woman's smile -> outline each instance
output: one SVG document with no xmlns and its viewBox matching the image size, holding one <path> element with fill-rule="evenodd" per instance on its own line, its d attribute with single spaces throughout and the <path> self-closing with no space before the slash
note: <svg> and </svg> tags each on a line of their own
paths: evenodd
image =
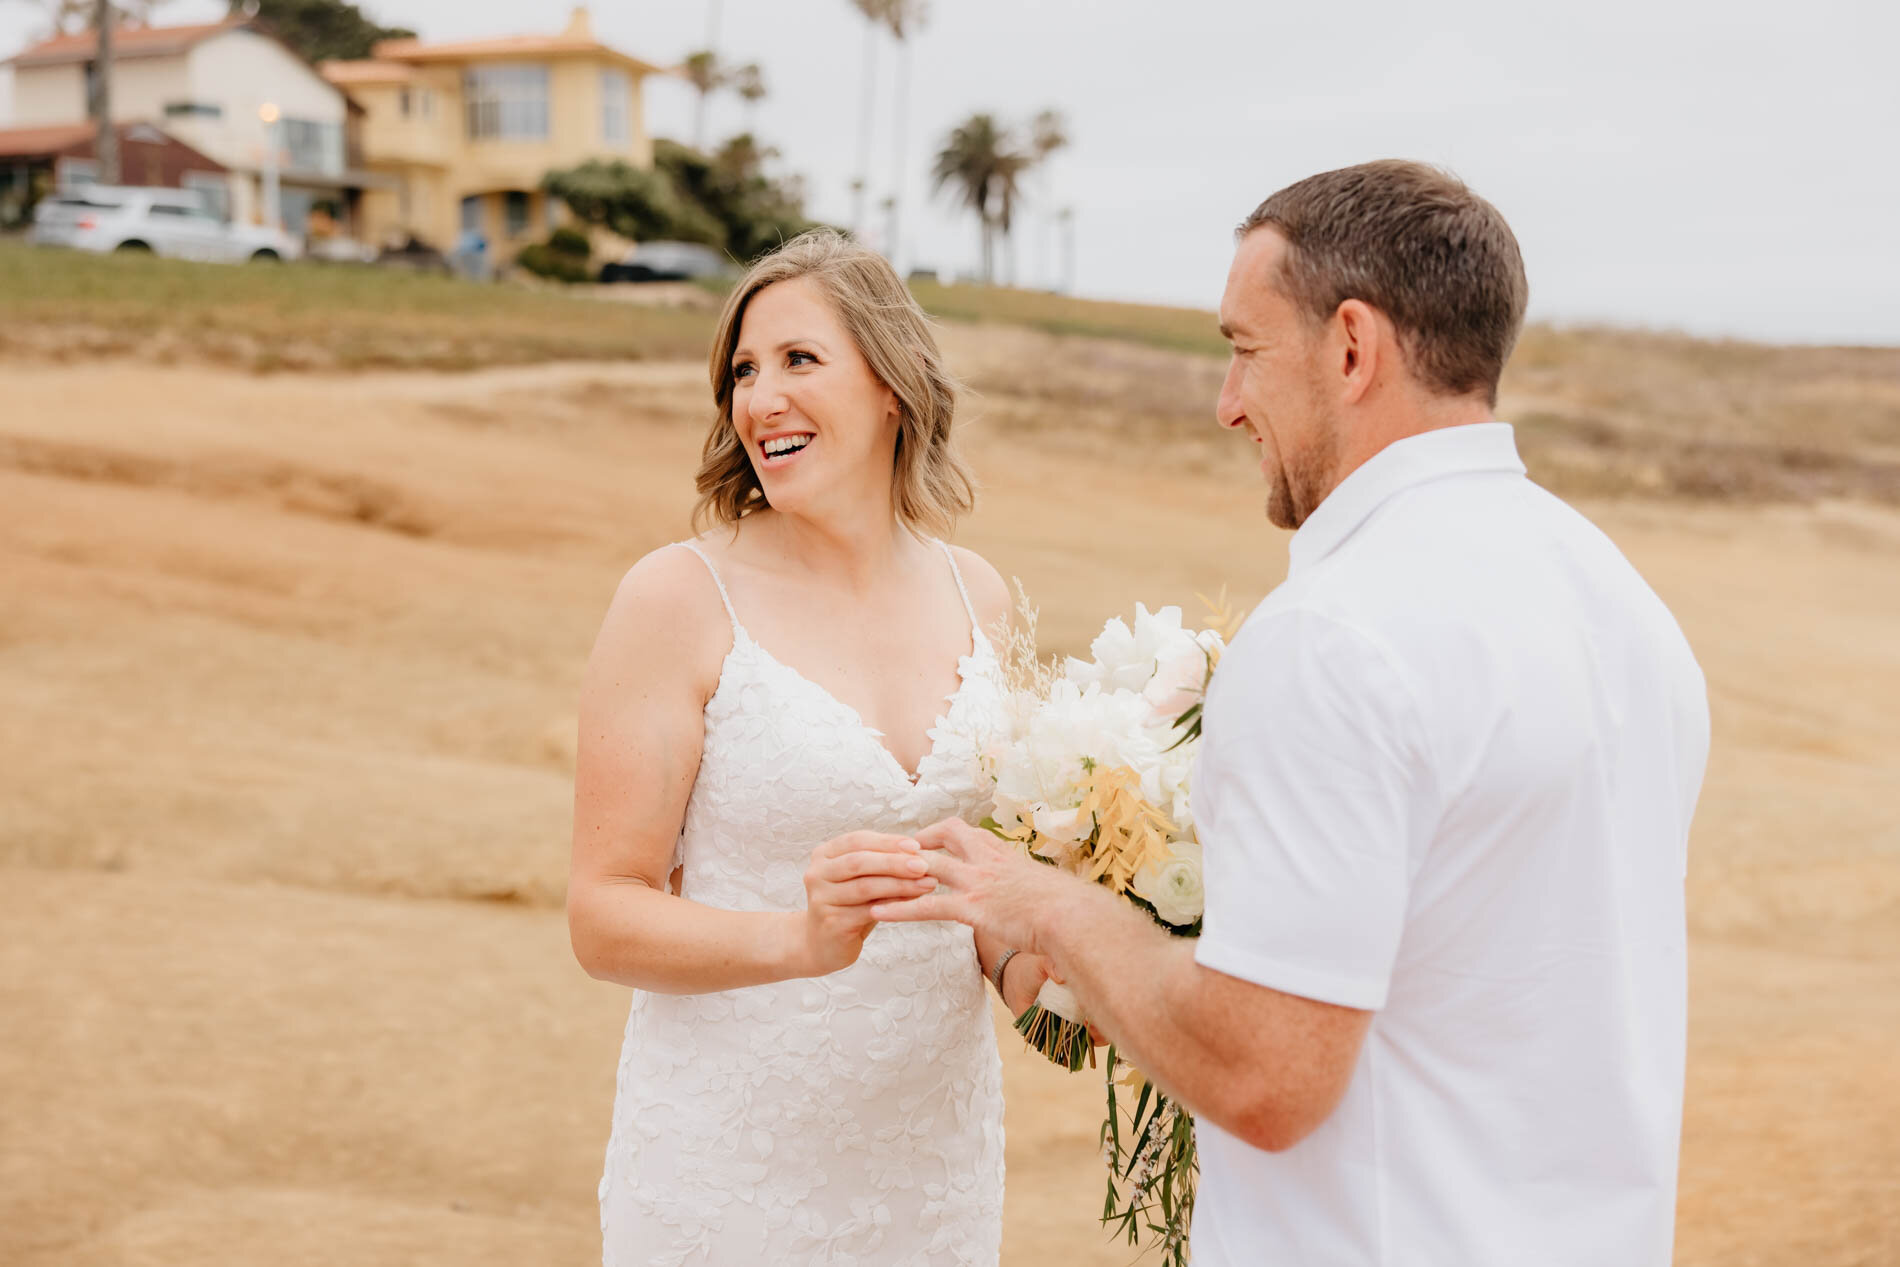
<svg viewBox="0 0 1900 1267">
<path fill-rule="evenodd" d="M 813 432 L 781 432 L 771 436 L 762 438 L 758 441 L 762 469 L 776 471 L 790 466 L 811 447 L 816 438 Z"/>
</svg>

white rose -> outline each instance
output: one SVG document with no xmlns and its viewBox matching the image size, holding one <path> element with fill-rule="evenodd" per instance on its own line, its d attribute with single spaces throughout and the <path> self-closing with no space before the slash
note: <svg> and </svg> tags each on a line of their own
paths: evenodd
<svg viewBox="0 0 1900 1267">
<path fill-rule="evenodd" d="M 1160 863 L 1145 866 L 1136 873 L 1132 886 L 1137 895 L 1151 903 L 1160 919 L 1171 926 L 1180 927 L 1191 925 L 1202 915 L 1204 908 L 1204 890 L 1201 846 L 1192 842 L 1181 842 L 1173 846 L 1169 857 Z"/>
</svg>

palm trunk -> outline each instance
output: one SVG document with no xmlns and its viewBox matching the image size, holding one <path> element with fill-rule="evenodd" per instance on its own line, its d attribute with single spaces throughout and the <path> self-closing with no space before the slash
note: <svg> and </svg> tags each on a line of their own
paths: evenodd
<svg viewBox="0 0 1900 1267">
<path fill-rule="evenodd" d="M 902 210 L 904 188 L 907 138 L 907 111 L 909 92 L 909 41 L 900 40 L 897 47 L 897 77 L 894 91 L 893 122 L 894 134 L 891 205 L 889 217 L 889 240 L 886 244 L 885 255 L 902 276 L 904 267 L 900 261 Z"/>
<path fill-rule="evenodd" d="M 861 237 L 865 228 L 865 198 L 868 191 L 868 175 L 873 134 L 876 80 L 876 24 L 867 19 L 865 31 L 865 68 L 861 107 L 861 118 L 858 163 L 858 187 L 855 192 L 853 216 L 853 231 Z"/>
<path fill-rule="evenodd" d="M 705 133 L 710 88 L 703 88 L 699 92 L 695 110 L 694 137 L 694 146 L 703 153 L 706 152 Z M 709 6 L 707 35 L 705 47 L 714 57 L 714 65 L 718 65 L 718 48 L 721 20 L 721 0 L 713 0 Z"/>
<path fill-rule="evenodd" d="M 110 0 L 97 0 L 95 11 L 96 44 L 93 108 L 97 125 L 96 153 L 100 166 L 100 182 L 109 186 L 117 186 L 122 178 L 116 132 L 113 125 L 111 99 L 113 8 Z"/>
</svg>

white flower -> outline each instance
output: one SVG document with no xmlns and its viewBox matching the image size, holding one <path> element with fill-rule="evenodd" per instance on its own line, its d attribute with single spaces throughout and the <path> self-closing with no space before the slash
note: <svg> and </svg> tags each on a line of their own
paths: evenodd
<svg viewBox="0 0 1900 1267">
<path fill-rule="evenodd" d="M 1190 653 L 1198 655 L 1196 637 L 1182 628 L 1181 608 L 1171 605 L 1152 613 L 1138 602 L 1133 629 L 1118 617 L 1109 620 L 1091 646 L 1092 661 L 1070 658 L 1065 665 L 1065 677 L 1081 686 L 1096 684 L 1106 691 L 1143 691 L 1155 676 L 1159 665 Z"/>
<path fill-rule="evenodd" d="M 1075 844 L 1086 840 L 1092 831 L 1092 823 L 1084 818 L 1079 807 L 1058 809 L 1045 805 L 1034 810 L 1032 817 L 1033 825 L 1038 834 L 1052 840 Z"/>
<path fill-rule="evenodd" d="M 1202 850 L 1199 844 L 1185 841 L 1172 846 L 1170 856 L 1163 862 L 1142 867 L 1134 876 L 1132 886 L 1136 894 L 1151 903 L 1160 919 L 1172 926 L 1181 927 L 1193 924 L 1202 914 L 1204 907 L 1204 886 L 1202 870 Z"/>
<path fill-rule="evenodd" d="M 1198 640 L 1189 640 L 1188 645 L 1172 651 L 1159 661 L 1154 675 L 1141 692 L 1159 718 L 1171 724 L 1185 712 L 1202 694 L 1208 673 L 1209 655 Z"/>
<path fill-rule="evenodd" d="M 1083 1022 L 1085 1018 L 1078 999 L 1070 989 L 1051 980 L 1045 980 L 1035 1001 L 1045 1011 L 1063 1020 L 1078 1023 Z"/>
<path fill-rule="evenodd" d="M 1191 808 L 1190 781 L 1198 743 L 1175 744 L 1169 739 L 1170 747 L 1163 754 L 1158 771 L 1160 790 L 1157 806 L 1168 814 L 1178 831 L 1184 834 L 1191 833 L 1193 825 Z M 1178 732 L 1171 732 L 1178 738 Z"/>
<path fill-rule="evenodd" d="M 1059 679 L 1047 699 L 1019 718 L 1013 740 L 997 752 L 994 765 L 996 821 L 1011 829 L 1035 823 L 1038 813 L 1057 812 L 1046 820 L 1064 838 L 1085 839 L 1093 824 L 1063 818 L 1060 813 L 1078 808 L 1089 785 L 1091 769 L 1127 767 L 1141 777 L 1144 795 L 1158 805 L 1164 797 L 1160 777 L 1165 737 L 1152 726 L 1151 710 L 1139 695 L 1084 687 Z"/>
</svg>

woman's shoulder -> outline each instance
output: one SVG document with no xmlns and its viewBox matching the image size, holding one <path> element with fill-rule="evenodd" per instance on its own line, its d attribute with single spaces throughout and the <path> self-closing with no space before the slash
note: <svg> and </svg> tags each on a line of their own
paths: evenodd
<svg viewBox="0 0 1900 1267">
<path fill-rule="evenodd" d="M 697 677 L 714 674 L 730 638 L 722 637 L 732 627 L 709 565 L 682 543 L 672 543 L 647 553 L 626 570 L 617 586 L 602 628 L 599 649 L 615 660 L 629 655 L 662 666 L 686 671 Z"/>
<path fill-rule="evenodd" d="M 635 605 L 652 613 L 689 618 L 717 613 L 723 622 L 724 616 L 714 569 L 718 550 L 703 539 L 690 542 L 674 542 L 652 550 L 632 564 L 623 575 L 615 595 L 615 604 Z"/>
<path fill-rule="evenodd" d="M 983 556 L 965 547 L 948 545 L 981 624 L 987 629 L 992 627 L 1011 610 L 1013 603 L 1012 592 L 999 571 Z"/>
</svg>

